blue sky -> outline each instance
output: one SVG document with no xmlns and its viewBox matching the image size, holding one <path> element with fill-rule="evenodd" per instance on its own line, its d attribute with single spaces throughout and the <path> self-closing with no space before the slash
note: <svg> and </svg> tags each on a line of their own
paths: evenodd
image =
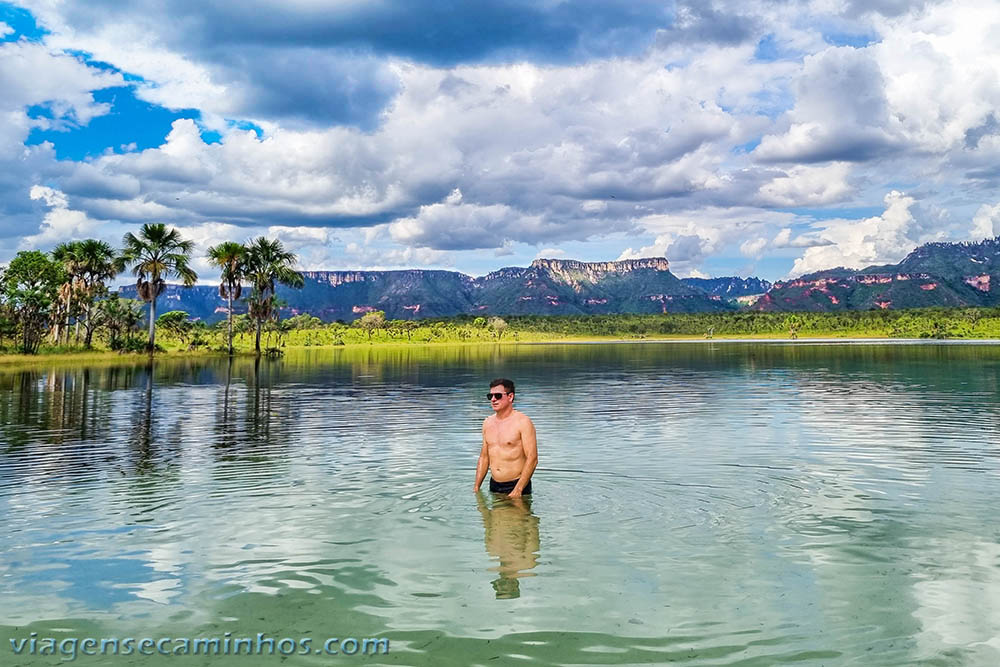
<svg viewBox="0 0 1000 667">
<path fill-rule="evenodd" d="M 0 3 L 0 207 L 0 263 L 27 247 L 47 249 L 69 238 L 99 237 L 114 243 L 146 221 L 174 225 L 199 247 L 264 235 L 282 239 L 306 269 L 445 268 L 478 275 L 545 256 L 597 261 L 664 255 L 679 276 L 755 275 L 772 280 L 839 265 L 858 267 L 897 261 L 922 242 L 992 238 L 999 222 L 1000 92 L 1000 5 L 982 0 L 857 0 L 658 2 L 484 0 L 480 2 L 285 3 L 179 2 Z M 215 276 L 200 257 L 195 266 L 207 282 Z"/>
</svg>

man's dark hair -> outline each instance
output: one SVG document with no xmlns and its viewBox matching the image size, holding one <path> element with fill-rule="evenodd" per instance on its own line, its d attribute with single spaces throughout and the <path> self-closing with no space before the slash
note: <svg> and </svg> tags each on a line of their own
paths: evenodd
<svg viewBox="0 0 1000 667">
<path fill-rule="evenodd" d="M 507 393 L 515 393 L 515 387 L 513 381 L 505 378 L 498 378 L 491 381 L 489 386 L 490 388 L 502 385 Z"/>
</svg>

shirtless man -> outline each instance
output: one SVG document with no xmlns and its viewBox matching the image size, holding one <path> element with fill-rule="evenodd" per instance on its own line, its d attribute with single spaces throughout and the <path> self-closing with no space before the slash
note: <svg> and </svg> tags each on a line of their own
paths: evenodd
<svg viewBox="0 0 1000 667">
<path fill-rule="evenodd" d="M 536 435 L 534 425 L 527 416 L 513 408 L 514 384 L 511 380 L 502 378 L 491 381 L 488 397 L 495 414 L 485 419 L 482 427 L 483 443 L 477 466 L 475 488 L 479 489 L 489 468 L 491 474 L 490 491 L 496 493 L 508 493 L 510 498 L 518 498 L 525 494 L 531 494 L 530 479 L 537 465 Z"/>
</svg>

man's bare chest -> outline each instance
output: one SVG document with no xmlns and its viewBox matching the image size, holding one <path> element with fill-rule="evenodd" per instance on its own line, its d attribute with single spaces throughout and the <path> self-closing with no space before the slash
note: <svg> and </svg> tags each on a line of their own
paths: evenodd
<svg viewBox="0 0 1000 667">
<path fill-rule="evenodd" d="M 521 447 L 521 441 L 520 432 L 516 423 L 496 420 L 492 420 L 486 424 L 485 433 L 487 443 L 490 447 L 494 447 L 502 449 L 512 449 Z"/>
</svg>

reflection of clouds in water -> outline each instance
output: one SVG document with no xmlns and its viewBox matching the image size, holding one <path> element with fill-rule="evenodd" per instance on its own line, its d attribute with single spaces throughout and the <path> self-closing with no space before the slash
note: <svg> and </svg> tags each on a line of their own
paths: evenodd
<svg viewBox="0 0 1000 667">
<path fill-rule="evenodd" d="M 132 594 L 139 598 L 162 604 L 169 604 L 172 598 L 179 594 L 178 589 L 182 584 L 181 579 L 160 579 L 130 587 Z"/>
<path fill-rule="evenodd" d="M 918 455 L 940 451 L 940 446 L 959 441 L 973 450 L 965 453 L 974 457 L 975 444 L 982 444 L 983 428 L 995 430 L 997 424 L 983 422 L 984 415 L 1000 416 L 991 394 L 961 391 L 964 387 L 950 387 L 943 383 L 920 386 L 912 376 L 913 372 L 883 373 L 878 376 L 815 371 L 798 373 L 792 380 L 800 398 L 790 407 L 797 410 L 811 442 L 825 445 L 832 442 L 892 450 L 906 454 L 906 462 L 925 463 L 940 461 L 951 463 L 961 462 Z M 845 430 L 850 437 L 849 443 L 844 441 Z"/>
<path fill-rule="evenodd" d="M 929 471 L 926 462 L 912 455 L 935 436 L 936 422 L 918 402 L 928 398 L 906 393 L 889 382 L 879 383 L 838 374 L 817 373 L 800 375 L 794 383 L 796 397 L 784 407 L 797 415 L 796 458 L 803 460 L 815 475 L 825 477 L 824 485 L 844 486 L 843 493 L 828 494 L 815 500 L 835 506 L 840 499 L 851 504 L 851 510 L 856 510 L 855 500 L 870 495 L 908 496 L 928 479 Z M 902 410 L 899 401 L 907 402 Z"/>
<path fill-rule="evenodd" d="M 933 656 L 939 654 L 942 644 L 968 649 L 973 655 L 983 659 L 990 658 L 990 664 L 1000 664 L 1000 637 L 996 634 L 1000 624 L 1000 570 L 996 567 L 1000 559 L 1000 545 L 965 535 L 955 535 L 946 540 L 928 541 L 936 549 L 925 557 L 935 560 L 948 572 L 931 579 L 923 576 L 913 583 L 913 597 L 918 605 L 912 615 L 921 623 L 916 638 L 921 656 Z"/>
<path fill-rule="evenodd" d="M 0 581 L 18 581 L 19 586 L 4 586 L 0 609 L 0 625 L 23 626 L 39 618 L 67 618 L 81 612 L 86 607 L 78 600 L 64 594 L 68 584 L 61 580 L 70 566 L 64 563 L 28 564 L 32 562 L 30 553 L 19 553 L 18 559 L 0 558 Z"/>
<path fill-rule="evenodd" d="M 975 543 L 976 565 L 965 566 L 963 546 L 933 540 L 952 533 L 987 535 L 999 466 L 988 455 L 997 434 L 994 399 L 960 363 L 869 367 L 832 364 L 844 350 L 801 363 L 752 349 L 760 363 L 720 364 L 707 347 L 660 359 L 667 347 L 612 346 L 563 351 L 553 347 L 517 348 L 504 359 L 456 358 L 454 367 L 406 350 L 398 367 L 389 351 L 365 350 L 358 366 L 329 364 L 330 350 L 261 365 L 259 385 L 253 382 L 253 368 L 236 359 L 225 413 L 225 365 L 206 371 L 196 364 L 157 367 L 147 466 L 137 468 L 132 426 L 146 386 L 143 368 L 114 380 L 95 370 L 86 399 L 88 438 L 64 430 L 83 411 L 82 378 L 67 383 L 65 411 L 47 394 L 11 394 L 20 385 L 0 387 L 0 404 L 32 407 L 4 435 L 23 431 L 24 445 L 0 458 L 0 512 L 10 529 L 0 557 L 4 616 L 18 619 L 116 616 L 115 626 L 161 624 L 176 616 L 189 626 L 227 615 L 247 622 L 289 616 L 289 601 L 315 605 L 317 619 L 361 612 L 382 618 L 393 633 L 433 628 L 454 638 L 492 638 L 533 628 L 549 631 L 600 631 L 631 638 L 707 628 L 697 646 L 752 643 L 761 654 L 770 646 L 836 648 L 852 654 L 897 641 L 896 664 L 911 664 L 918 635 L 924 656 L 938 656 L 956 641 L 989 642 L 984 629 L 995 625 L 993 573 L 978 570 L 996 554 Z M 544 549 L 532 526 L 497 513 L 507 501 L 486 507 L 497 530 L 490 534 L 470 490 L 483 413 L 482 382 L 502 372 L 518 380 L 520 405 L 539 425 L 542 462 L 530 515 L 542 516 Z M 128 557 L 136 566 L 113 571 L 89 603 L 80 592 L 83 569 L 55 563 Z M 967 377 L 974 391 L 960 390 L 952 375 Z M 43 546 L 59 541 L 66 553 L 54 554 Z"/>
</svg>

